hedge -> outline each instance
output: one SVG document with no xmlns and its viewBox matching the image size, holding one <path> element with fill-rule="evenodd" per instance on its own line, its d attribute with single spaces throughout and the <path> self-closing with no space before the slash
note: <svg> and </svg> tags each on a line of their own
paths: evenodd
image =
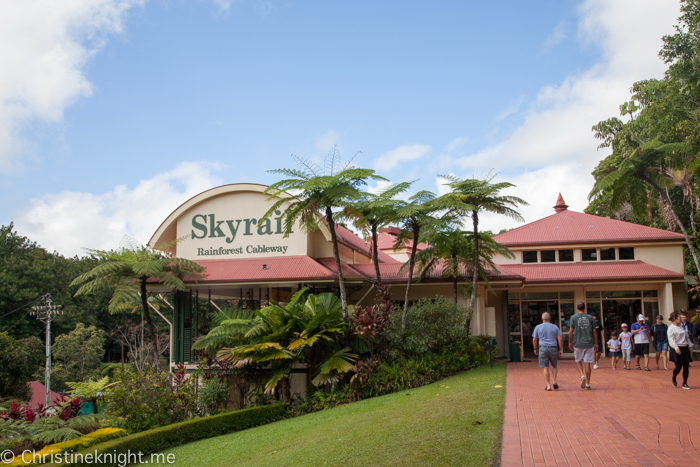
<svg viewBox="0 0 700 467">
<path fill-rule="evenodd" d="M 107 427 L 92 432 L 75 439 L 49 445 L 40 450 L 35 454 L 38 456 L 37 461 L 44 459 L 49 460 L 51 454 L 55 454 L 68 451 L 80 451 L 105 442 L 127 436 L 128 434 L 125 430 L 111 427 Z M 25 454 L 25 456 L 19 455 L 9 465 L 26 465 L 33 464 L 35 459 L 31 454 Z M 24 462 L 25 458 L 28 462 Z"/>
<path fill-rule="evenodd" d="M 227 413 L 194 419 L 138 433 L 114 440 L 102 443 L 81 453 L 85 455 L 92 455 L 92 462 L 88 462 L 84 459 L 67 459 L 71 461 L 53 465 L 64 467 L 94 465 L 115 466 L 124 465 L 124 458 L 127 453 L 136 454 L 141 453 L 150 464 L 150 454 L 160 452 L 175 446 L 202 439 L 209 438 L 269 423 L 289 417 L 289 406 L 285 404 L 274 404 L 255 407 Z M 97 462 L 93 457 L 97 455 L 101 456 Z M 117 458 L 122 453 L 121 459 Z M 129 463 L 134 463 L 132 458 Z"/>
</svg>

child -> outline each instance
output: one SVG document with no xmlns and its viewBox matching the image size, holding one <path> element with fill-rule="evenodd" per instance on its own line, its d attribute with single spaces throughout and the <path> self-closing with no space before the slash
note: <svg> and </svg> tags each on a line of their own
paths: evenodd
<svg viewBox="0 0 700 467">
<path fill-rule="evenodd" d="M 625 370 L 631 370 L 631 357 L 633 349 L 634 344 L 632 338 L 633 337 L 632 333 L 628 331 L 628 326 L 624 322 L 621 327 L 623 331 L 620 333 L 619 340 L 621 343 L 621 348 L 622 358 Z"/>
<path fill-rule="evenodd" d="M 621 344 L 618 339 L 616 331 L 611 331 L 611 338 L 608 340 L 607 345 L 609 350 L 609 354 L 612 360 L 612 369 L 616 371 L 616 366 L 621 353 L 620 350 Z"/>
</svg>

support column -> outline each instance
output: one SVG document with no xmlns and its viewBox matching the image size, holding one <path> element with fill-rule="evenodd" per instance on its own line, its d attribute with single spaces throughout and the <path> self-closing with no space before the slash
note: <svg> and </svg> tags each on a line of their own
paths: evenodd
<svg viewBox="0 0 700 467">
<path fill-rule="evenodd" d="M 664 317 L 664 320 L 668 320 L 670 313 L 674 311 L 673 294 L 672 283 L 669 282 L 664 284 L 660 289 L 659 298 L 659 310 L 660 314 Z M 654 320 L 654 317 L 647 317 L 650 319 Z"/>
</svg>

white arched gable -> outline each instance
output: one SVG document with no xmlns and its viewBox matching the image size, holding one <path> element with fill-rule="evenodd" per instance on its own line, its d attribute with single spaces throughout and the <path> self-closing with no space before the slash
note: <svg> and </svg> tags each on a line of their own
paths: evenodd
<svg viewBox="0 0 700 467">
<path fill-rule="evenodd" d="M 263 193 L 267 186 L 256 184 L 229 184 L 208 190 L 195 196 L 173 211 L 157 230 L 149 242 L 149 246 L 158 247 L 180 239 L 176 246 L 170 250 L 175 256 L 193 260 L 249 258 L 272 256 L 293 256 L 309 254 L 310 245 L 309 234 L 304 232 L 297 226 L 289 236 L 285 237 L 282 232 L 282 210 L 259 225 L 258 220 L 267 212 L 273 201 L 268 201 L 269 194 Z M 329 240 L 330 236 L 325 225 L 321 224 L 322 235 Z M 292 198 L 288 193 L 282 192 L 276 196 L 283 199 Z"/>
</svg>

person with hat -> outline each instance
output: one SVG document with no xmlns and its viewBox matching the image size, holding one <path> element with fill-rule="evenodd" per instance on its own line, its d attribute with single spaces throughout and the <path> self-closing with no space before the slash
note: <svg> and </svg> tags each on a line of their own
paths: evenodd
<svg viewBox="0 0 700 467">
<path fill-rule="evenodd" d="M 668 341 L 671 348 L 670 355 L 670 359 L 675 365 L 672 375 L 672 386 L 677 388 L 677 375 L 683 370 L 683 389 L 691 389 L 688 385 L 689 367 L 691 359 L 691 355 L 690 351 L 692 343 L 686 327 L 681 324 L 681 312 L 675 311 L 669 316 L 672 323 L 668 328 Z"/>
<path fill-rule="evenodd" d="M 622 331 L 620 334 L 619 338 L 621 345 L 622 358 L 625 370 L 631 370 L 631 357 L 634 346 L 633 338 L 633 334 L 628 330 L 628 326 L 625 322 L 621 324 Z"/>
<path fill-rule="evenodd" d="M 644 314 L 637 314 L 637 322 L 633 323 L 631 327 L 631 332 L 634 337 L 634 348 L 636 359 L 636 369 L 641 371 L 640 360 L 644 355 L 645 365 L 644 371 L 651 371 L 649 368 L 649 342 L 650 330 L 648 325 L 644 323 Z"/>
</svg>

